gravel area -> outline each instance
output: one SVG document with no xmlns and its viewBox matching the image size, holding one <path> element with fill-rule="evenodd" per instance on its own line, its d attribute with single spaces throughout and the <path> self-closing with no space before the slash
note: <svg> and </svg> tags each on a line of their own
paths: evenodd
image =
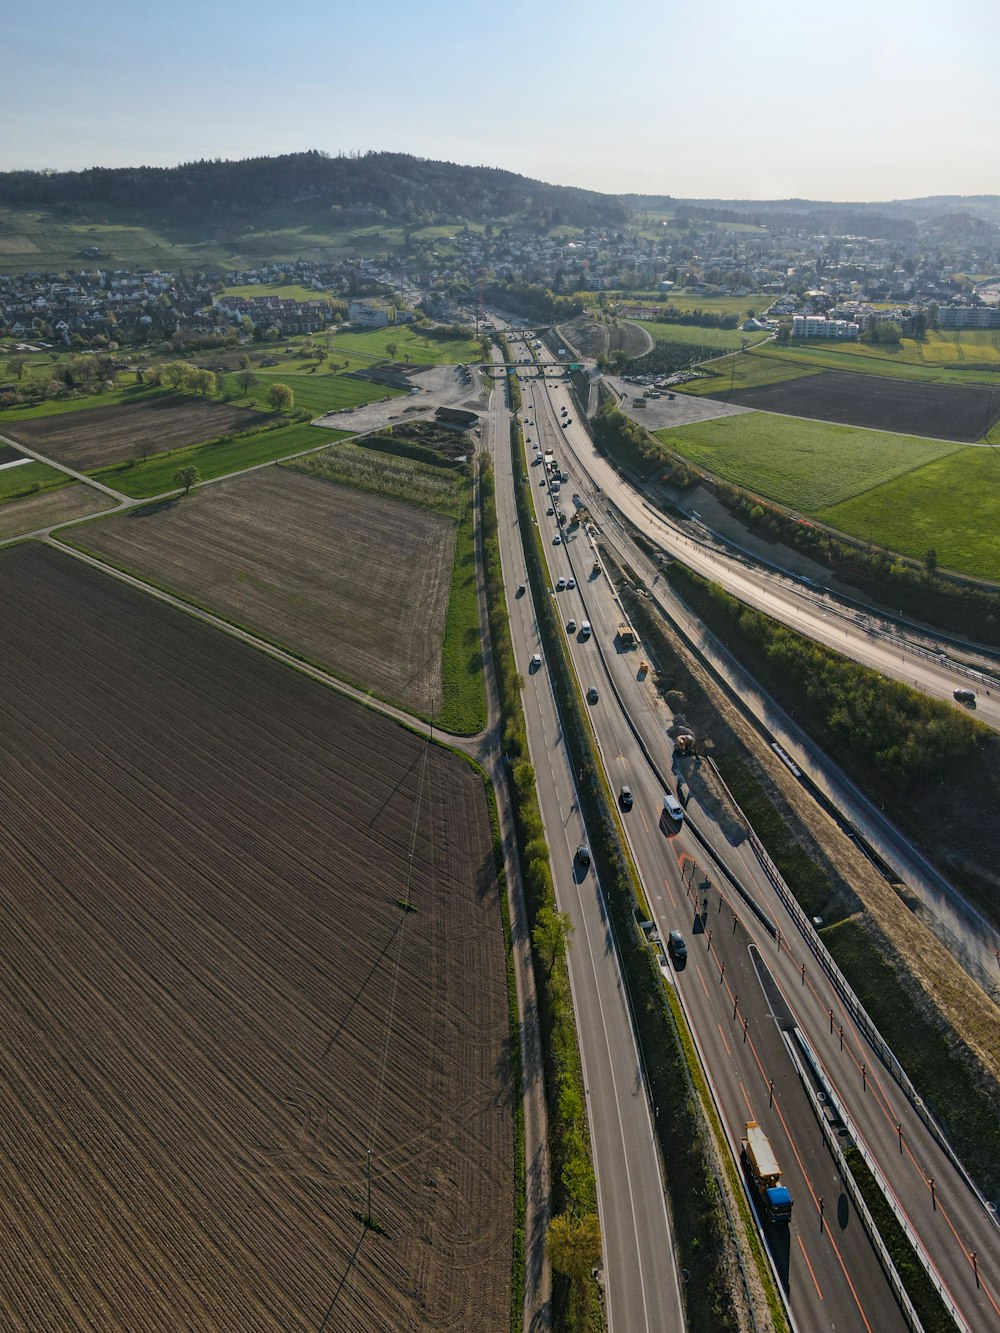
<svg viewBox="0 0 1000 1333">
<path fill-rule="evenodd" d="M 620 410 L 652 431 L 685 425 L 715 418 L 740 414 L 752 409 L 680 393 L 672 400 L 664 396 L 659 399 L 645 400 L 647 404 L 644 408 L 633 407 L 633 399 L 642 398 L 644 386 L 631 384 L 607 375 L 606 380 L 623 400 Z"/>
<path fill-rule="evenodd" d="M 419 417 L 430 417 L 438 406 L 454 406 L 482 412 L 487 408 L 489 389 L 483 383 L 478 367 L 470 365 L 471 381 L 463 376 L 456 365 L 437 365 L 419 369 L 411 377 L 416 393 L 330 413 L 318 419 L 312 424 L 361 434 L 382 428 L 386 425 Z"/>
</svg>

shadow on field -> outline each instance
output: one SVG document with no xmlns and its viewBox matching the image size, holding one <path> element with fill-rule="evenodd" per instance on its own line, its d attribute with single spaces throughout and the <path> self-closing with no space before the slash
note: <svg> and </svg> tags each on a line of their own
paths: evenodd
<svg viewBox="0 0 1000 1333">
<path fill-rule="evenodd" d="M 400 929 L 405 913 L 401 912 L 392 931 L 386 941 L 381 951 L 374 961 L 370 970 L 362 983 L 324 1049 L 323 1054 L 324 1058 L 328 1055 L 342 1032 L 356 1006 L 393 942 Z"/>
<path fill-rule="evenodd" d="M 180 496 L 174 496 L 146 505 L 140 506 L 129 511 L 128 519 L 138 519 L 155 515 L 170 510 L 180 502 Z"/>
<path fill-rule="evenodd" d="M 423 758 L 423 749 L 416 754 L 408 768 L 403 771 L 397 782 L 381 805 L 373 814 L 369 821 L 370 828 L 380 821 L 393 796 L 403 787 L 413 770 Z"/>
<path fill-rule="evenodd" d="M 330 1319 L 334 1311 L 342 1291 L 358 1256 L 365 1238 L 369 1230 L 368 1226 L 362 1221 L 362 1229 L 344 1272 L 341 1277 L 335 1292 L 328 1306 L 318 1327 L 318 1333 L 323 1333 L 328 1328 Z"/>
</svg>

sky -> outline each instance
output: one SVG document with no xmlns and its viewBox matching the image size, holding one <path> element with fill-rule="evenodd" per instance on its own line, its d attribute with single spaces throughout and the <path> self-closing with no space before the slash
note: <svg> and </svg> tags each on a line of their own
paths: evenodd
<svg viewBox="0 0 1000 1333">
<path fill-rule="evenodd" d="M 44 6 L 5 5 L 0 50 L 0 170 L 173 164 L 199 158 L 238 158 L 316 148 L 330 153 L 386 149 L 462 163 L 502 167 L 554 183 L 606 191 L 708 198 L 867 200 L 999 192 L 1000 0 L 622 0 L 366 0 L 49 0 Z"/>
</svg>

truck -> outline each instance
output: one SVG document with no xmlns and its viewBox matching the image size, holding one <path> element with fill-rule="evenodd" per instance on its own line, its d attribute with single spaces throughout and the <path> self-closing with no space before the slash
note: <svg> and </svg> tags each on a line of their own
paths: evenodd
<svg viewBox="0 0 1000 1333">
<path fill-rule="evenodd" d="M 758 1122 L 745 1122 L 745 1136 L 741 1142 L 742 1156 L 767 1221 L 773 1224 L 787 1225 L 791 1222 L 792 1200 L 789 1191 L 781 1183 L 781 1170 L 769 1141 Z"/>
<path fill-rule="evenodd" d="M 628 622 L 623 620 L 619 624 L 617 630 L 617 636 L 623 647 L 630 648 L 635 647 L 637 643 L 637 639 L 633 629 Z"/>
</svg>

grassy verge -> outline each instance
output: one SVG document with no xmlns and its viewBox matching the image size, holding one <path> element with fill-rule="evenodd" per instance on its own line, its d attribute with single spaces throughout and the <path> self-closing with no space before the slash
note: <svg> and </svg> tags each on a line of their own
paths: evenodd
<svg viewBox="0 0 1000 1333">
<path fill-rule="evenodd" d="M 486 704 L 477 591 L 474 515 L 470 485 L 466 491 L 467 499 L 457 526 L 452 572 L 442 648 L 442 707 L 436 722 L 453 734 L 472 735 L 482 731 L 486 723 Z"/>
<path fill-rule="evenodd" d="M 674 1228 L 681 1264 L 704 1276 L 685 1290 L 687 1320 L 690 1333 L 713 1333 L 738 1327 L 727 1274 L 730 1237 L 719 1185 L 713 1173 L 707 1126 L 702 1111 L 693 1103 L 688 1080 L 677 1077 L 686 1060 L 676 1028 L 669 1015 L 665 987 L 655 958 L 637 925 L 634 910 L 642 892 L 625 851 L 610 789 L 595 759 L 592 734 L 549 592 L 550 583 L 538 529 L 534 523 L 520 432 L 512 424 L 511 443 L 518 516 L 545 655 L 558 705 L 566 746 L 574 767 L 581 776 L 578 788 L 594 859 L 605 891 L 649 1087 L 659 1112 L 655 1126 L 670 1188 Z"/>
<path fill-rule="evenodd" d="M 511 1079 L 513 1116 L 514 1220 L 512 1239 L 511 1304 L 510 1333 L 515 1333 L 523 1326 L 525 1229 L 526 1199 L 524 1106 L 521 1091 L 523 1084 L 523 1069 L 514 957 L 504 858 L 495 791 L 488 776 L 477 762 L 469 760 L 481 775 L 484 785 L 490 819 L 504 942 L 508 1018 L 510 1037 Z"/>
<path fill-rule="evenodd" d="M 34 494 L 55 489 L 68 483 L 74 479 L 59 470 L 39 462 L 32 462 L 22 465 L 0 469 L 0 504 L 21 499 Z"/>
<path fill-rule="evenodd" d="M 857 1149 L 849 1146 L 844 1149 L 845 1159 L 918 1317 L 925 1333 L 954 1333 L 955 1324 L 875 1180 Z"/>
<path fill-rule="evenodd" d="M 914 997 L 901 979 L 901 970 L 893 958 L 885 955 L 864 925 L 853 918 L 822 929 L 820 933 L 824 943 L 926 1102 L 931 1107 L 963 1162 L 991 1194 L 1000 1186 L 1000 1124 L 996 1112 L 996 1089 L 969 1064 L 955 1038 L 941 1022 L 915 1021 Z"/>
<path fill-rule="evenodd" d="M 766 795 L 748 764 L 736 754 L 716 755 L 717 764 L 727 785 L 771 857 L 775 865 L 804 911 L 811 916 L 824 914 L 833 894 L 833 888 L 827 875 L 795 839 L 773 803 Z"/>
<path fill-rule="evenodd" d="M 564 1215 L 572 1226 L 585 1226 L 597 1213 L 596 1187 L 585 1107 L 585 1094 L 565 952 L 565 923 L 560 921 L 533 769 L 529 757 L 520 678 L 515 661 L 502 575 L 492 468 L 484 466 L 481 479 L 482 540 L 492 647 L 503 720 L 503 747 L 510 766 L 510 794 L 533 946 L 545 1065 L 544 1071 L 553 1190 L 553 1216 Z M 599 1294 L 592 1278 L 572 1286 L 565 1275 L 554 1272 L 553 1312 L 556 1329 L 601 1327 Z"/>
<path fill-rule="evenodd" d="M 179 489 L 172 477 L 178 468 L 194 465 L 203 481 L 214 479 L 254 466 L 271 462 L 297 452 L 331 443 L 343 438 L 348 432 L 332 431 L 296 424 L 267 429 L 244 435 L 226 436 L 212 442 L 186 447 L 151 457 L 145 462 L 129 462 L 97 470 L 90 474 L 114 489 L 135 498 L 151 498 Z"/>
</svg>

